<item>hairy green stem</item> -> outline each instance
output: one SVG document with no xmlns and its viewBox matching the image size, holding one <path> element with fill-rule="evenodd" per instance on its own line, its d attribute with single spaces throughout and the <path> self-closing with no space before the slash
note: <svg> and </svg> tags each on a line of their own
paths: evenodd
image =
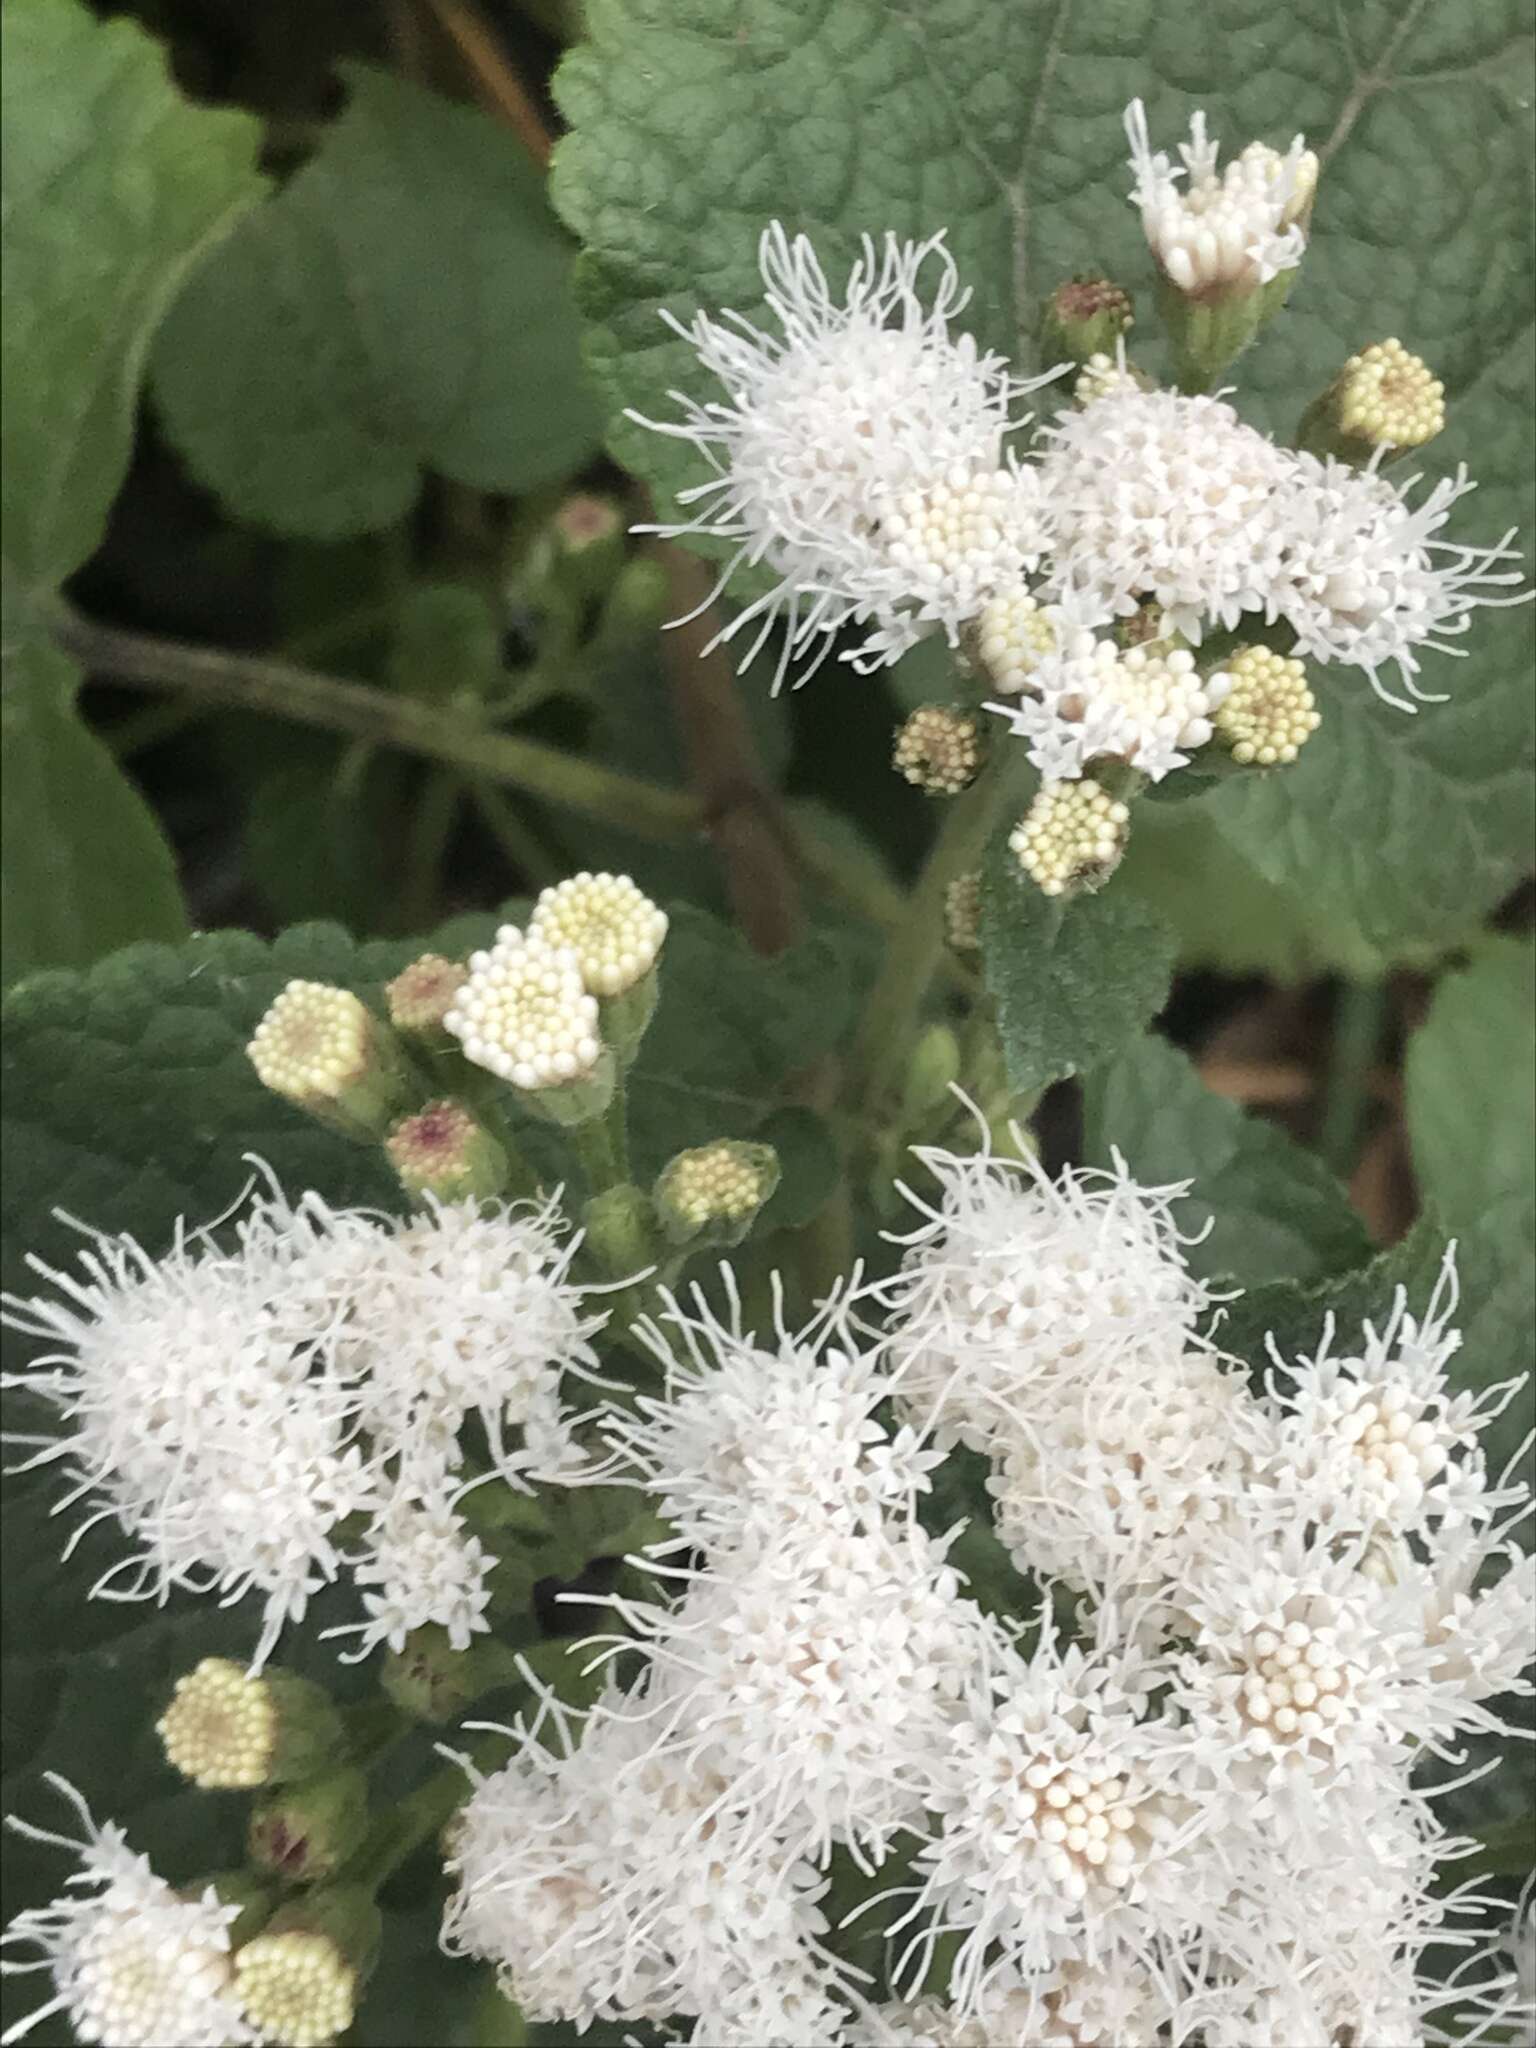
<svg viewBox="0 0 1536 2048">
<path fill-rule="evenodd" d="M 1348 1177 L 1356 1164 L 1369 1075 L 1381 1042 L 1385 1011 L 1385 992 L 1381 983 L 1346 980 L 1341 988 L 1334 1024 L 1318 1143 L 1320 1154 L 1341 1177 Z"/>
<path fill-rule="evenodd" d="M 453 766 L 470 776 L 513 787 L 657 839 L 674 840 L 701 829 L 704 809 L 698 798 L 580 758 L 549 745 L 490 729 L 416 700 L 309 671 L 286 662 L 204 648 L 97 623 L 66 607 L 57 612 L 53 631 L 60 645 L 89 669 L 137 686 L 187 692 L 240 709 L 265 713 L 407 751 Z"/>
<path fill-rule="evenodd" d="M 950 804 L 903 919 L 892 933 L 883 966 L 867 1004 L 855 1054 L 866 1112 L 877 1118 L 887 1096 L 893 1091 L 930 987 L 945 958 L 944 897 L 951 882 L 979 864 L 1011 782 L 1006 750 L 999 750 L 969 789 Z"/>
</svg>

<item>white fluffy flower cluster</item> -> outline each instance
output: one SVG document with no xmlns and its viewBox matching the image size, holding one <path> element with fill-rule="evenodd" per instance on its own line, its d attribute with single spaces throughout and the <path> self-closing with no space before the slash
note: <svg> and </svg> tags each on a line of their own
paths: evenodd
<svg viewBox="0 0 1536 2048">
<path fill-rule="evenodd" d="M 1344 1356 L 1335 1335 L 1258 1385 L 1215 1349 L 1217 1297 L 1192 1273 L 1174 1213 L 1184 1188 L 1142 1189 L 1123 1169 L 1050 1178 L 1033 1163 L 924 1152 L 930 1182 L 898 1276 L 830 1303 L 810 1326 L 758 1341 L 730 1289 L 723 1318 L 697 1296 L 648 1330 L 667 1383 L 601 1425 L 610 1449 L 596 1476 L 645 1488 L 676 1534 L 646 1554 L 658 1595 L 609 1599 L 618 1628 L 593 1643 L 610 1685 L 579 1730 L 547 1700 L 507 1769 L 477 1784 L 455 1836 L 450 1943 L 495 1965 L 530 2018 L 679 2024 L 691 2042 L 875 2044 L 1120 2043 L 1329 2048 L 1348 2042 L 1419 2043 L 1438 1998 L 1418 1977 L 1430 1945 L 1472 1941 L 1475 1902 L 1434 1882 L 1450 1843 L 1412 1769 L 1498 1722 L 1490 1701 L 1522 1683 L 1535 1581 L 1510 1536 L 1526 1495 L 1485 1468 L 1479 1435 L 1510 1395 L 1452 1389 L 1454 1269 L 1418 1319 L 1402 1300 Z M 998 1533 L 1042 1600 L 1032 1623 L 999 1621 L 963 1589 L 953 1531 L 932 1534 L 935 1473 L 960 1447 L 987 1460 Z M 849 1961 L 836 1899 L 883 1934 L 892 2002 L 878 2003 Z"/>
<path fill-rule="evenodd" d="M 732 312 L 668 321 L 724 395 L 703 402 L 675 392 L 682 418 L 638 423 L 692 445 L 714 473 L 678 496 L 694 516 L 660 532 L 713 537 L 732 550 L 711 601 L 738 570 L 757 588 L 720 637 L 754 628 L 743 666 L 784 626 L 775 683 L 813 673 L 848 628 L 844 658 L 861 672 L 897 661 L 921 636 L 938 631 L 986 656 L 989 607 L 1068 603 L 1075 628 L 1092 632 L 1155 598 L 1171 631 L 1196 644 L 1209 628 L 1235 629 L 1244 614 L 1292 626 L 1298 652 L 1378 673 L 1395 663 L 1411 697 L 1421 649 L 1451 650 L 1476 604 L 1517 601 L 1496 588 L 1520 580 L 1508 541 L 1473 549 L 1437 538 L 1467 479 L 1440 482 L 1416 508 L 1405 484 L 1278 447 L 1219 398 L 1162 392 L 1105 356 L 1033 448 L 1014 447 L 1016 401 L 1068 367 L 1026 383 L 954 326 L 968 300 L 942 238 L 865 244 L 838 298 L 810 241 L 772 224 L 758 254 L 771 332 Z M 1165 278 L 1203 303 L 1223 294 L 1258 297 L 1301 260 L 1318 165 L 1299 136 L 1283 155 L 1255 141 L 1218 173 L 1219 148 L 1196 113 L 1179 167 L 1152 150 L 1140 101 L 1127 110 L 1135 202 Z M 1192 672 L 1128 679 L 1109 644 L 1085 669 L 1080 646 L 1058 651 L 1079 673 L 1056 678 L 1053 663 L 1023 684 L 993 669 L 1000 689 L 1023 688 L 1038 714 L 1022 726 L 1046 777 L 1079 776 L 1090 759 L 1131 759 L 1145 774 L 1162 775 L 1207 741 L 1222 678 Z M 1062 735 L 1052 691 L 1075 704 Z"/>
<path fill-rule="evenodd" d="M 186 2048 L 245 2048 L 262 2038 L 243 2010 L 234 1974 L 230 1930 L 241 1908 L 222 1903 L 211 1885 L 200 1893 L 178 1892 L 153 1873 L 147 1858 L 130 1850 L 121 1829 L 109 1822 L 98 1828 L 80 1795 L 64 1780 L 48 1773 L 47 1781 L 75 1808 L 84 1827 L 83 1841 L 50 1832 L 12 1815 L 9 1825 L 32 1840 L 72 1850 L 81 1861 L 69 1894 L 16 1915 L 2 1939 L 5 1946 L 33 1950 L 32 1961 L 3 1963 L 7 1972 L 49 1971 L 54 1995 L 3 2036 L 8 2045 L 54 2014 L 65 2014 L 77 2040 L 117 2048 L 163 2043 Z"/>
<path fill-rule="evenodd" d="M 576 1455 L 560 1400 L 563 1376 L 592 1377 L 591 1335 L 600 1322 L 568 1275 L 575 1246 L 555 1210 L 434 1203 L 403 1224 L 361 1211 L 334 1211 L 312 1194 L 290 1205 L 273 1181 L 247 1203 L 229 1231 L 179 1229 L 167 1254 L 156 1260 L 130 1237 L 91 1233 L 76 1274 L 34 1264 L 53 1292 L 4 1302 L 4 1321 L 47 1345 L 28 1370 L 5 1376 L 0 1386 L 42 1398 L 64 1418 L 60 1433 L 8 1436 L 31 1450 L 27 1464 L 60 1463 L 71 1483 L 63 1505 L 88 1497 L 97 1502 L 83 1527 L 115 1519 L 135 1548 L 92 1589 L 104 1597 L 164 1599 L 172 1588 L 263 1597 L 264 1619 L 253 1661 L 258 1668 L 315 1591 L 349 1569 L 363 1592 L 362 1651 L 436 1621 L 460 1648 L 483 1626 L 491 1558 L 467 1528 L 458 1505 L 470 1480 L 459 1438 L 466 1420 L 477 1416 L 496 1471 L 519 1484 L 527 1471 L 556 1475 Z"/>
</svg>

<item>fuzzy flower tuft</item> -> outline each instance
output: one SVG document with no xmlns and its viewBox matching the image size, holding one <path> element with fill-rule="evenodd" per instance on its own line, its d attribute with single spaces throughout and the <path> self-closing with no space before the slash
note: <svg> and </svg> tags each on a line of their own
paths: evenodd
<svg viewBox="0 0 1536 2048">
<path fill-rule="evenodd" d="M 54 1995 L 3 2036 L 7 2048 L 52 2014 L 63 2013 L 79 2040 L 111 2048 L 146 2048 L 146 2044 L 175 2043 L 178 2048 L 238 2048 L 265 2038 L 249 2023 L 233 1977 L 230 1931 L 240 1907 L 223 1904 L 211 1886 L 199 1896 L 179 1893 L 154 1874 L 146 1857 L 132 1853 L 120 1828 L 110 1822 L 98 1827 L 81 1797 L 66 1781 L 50 1772 L 45 1780 L 74 1808 L 85 1831 L 82 1840 L 52 1833 L 12 1816 L 8 1825 L 31 1840 L 71 1850 L 81 1859 L 68 1895 L 16 1915 L 3 1938 L 4 1944 L 36 1951 L 33 1962 L 5 1962 L 6 1971 L 48 1970 Z"/>
<path fill-rule="evenodd" d="M 745 667 L 781 620 L 787 630 L 776 683 L 796 664 L 808 675 L 825 658 L 844 624 L 872 628 L 852 658 L 861 668 L 893 661 L 923 633 L 939 627 L 951 637 L 988 595 L 1037 559 L 1040 547 L 1033 475 L 1005 464 L 1004 445 L 1016 399 L 1029 389 L 969 336 L 950 333 L 969 298 L 940 236 L 921 243 L 865 240 L 839 300 L 809 240 L 774 223 L 761 238 L 759 259 L 771 332 L 735 314 L 697 314 L 690 327 L 665 316 L 727 396 L 702 404 L 677 394 L 682 420 L 639 423 L 692 444 L 711 463 L 715 478 L 682 494 L 697 516 L 665 533 L 711 535 L 735 548 L 720 588 L 738 567 L 762 567 L 773 576 L 773 587 L 742 610 L 721 636 L 728 639 L 757 622 Z"/>
</svg>

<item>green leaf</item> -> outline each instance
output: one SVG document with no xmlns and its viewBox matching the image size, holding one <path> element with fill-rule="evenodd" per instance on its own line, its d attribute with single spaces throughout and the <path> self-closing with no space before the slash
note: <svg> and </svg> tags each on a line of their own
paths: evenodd
<svg viewBox="0 0 1536 2048">
<path fill-rule="evenodd" d="M 1370 1256 L 1369 1238 L 1338 1181 L 1317 1156 L 1294 1143 L 1285 1133 L 1208 1090 L 1183 1052 L 1149 1035 L 1090 1073 L 1084 1083 L 1085 1153 L 1090 1164 L 1108 1165 L 1112 1149 L 1121 1152 L 1134 1176 L 1148 1184 L 1192 1179 L 1194 1191 L 1178 1208 L 1181 1229 L 1209 1232 L 1190 1252 L 1191 1263 L 1204 1275 L 1228 1275 L 1244 1286 L 1285 1277 L 1300 1284 L 1357 1267 Z"/>
<path fill-rule="evenodd" d="M 1425 1197 L 1453 1228 L 1475 1233 L 1488 1206 L 1506 1197 L 1536 1200 L 1536 951 L 1526 940 L 1490 939 L 1468 969 L 1447 975 L 1438 985 L 1426 1020 L 1410 1041 L 1405 1060 L 1405 1106 L 1415 1170 Z"/>
<path fill-rule="evenodd" d="M 1173 967 L 1173 940 L 1165 926 L 1129 893 L 1112 889 L 1069 899 L 1049 898 L 1023 873 L 1008 847 L 1006 827 L 993 838 L 982 875 L 981 932 L 986 986 L 996 1001 L 998 1028 L 1014 1093 L 1032 1096 L 1055 1080 L 1097 1065 L 1135 1036 L 1165 1001 Z"/>
<path fill-rule="evenodd" d="M 262 182 L 254 169 L 258 124 L 245 114 L 192 107 L 172 86 L 161 49 L 129 21 L 104 24 L 73 0 L 12 0 L 3 17 L 5 320 L 0 355 L 4 387 L 3 521 L 6 564 L 23 585 L 39 593 L 57 585 L 94 551 L 127 467 L 141 370 L 151 335 L 190 265 L 258 197 Z"/>
<path fill-rule="evenodd" d="M 601 423 L 579 361 L 576 324 L 568 293 L 569 248 L 546 207 L 541 181 L 506 130 L 485 115 L 383 74 L 348 66 L 349 105 L 311 162 L 194 276 L 162 333 L 153 362 L 154 390 L 169 432 L 195 472 L 239 517 L 283 533 L 328 539 L 368 531 L 401 517 L 415 498 L 423 465 L 478 490 L 520 492 L 577 468 L 595 448 Z"/>
<path fill-rule="evenodd" d="M 665 510 L 705 473 L 687 444 L 647 432 L 621 413 L 675 416 L 668 389 L 714 398 L 689 348 L 660 324 L 662 309 L 685 321 L 701 306 L 757 312 L 756 238 L 772 217 L 812 234 L 837 287 L 861 232 L 922 237 L 944 228 L 974 300 L 965 318 L 981 340 L 1030 367 L 1039 302 L 1072 271 L 1101 264 L 1139 298 L 1136 352 L 1155 372 L 1163 360 L 1151 323 L 1152 267 L 1127 190 L 1122 108 L 1143 95 L 1154 137 L 1171 148 L 1197 105 L 1234 149 L 1255 136 L 1282 143 L 1303 128 L 1325 162 L 1309 250 L 1289 306 L 1236 371 L 1247 416 L 1284 435 L 1352 350 L 1392 332 L 1427 354 L 1447 386 L 1449 427 L 1414 463 L 1430 480 L 1465 459 L 1483 487 L 1451 520 L 1452 539 L 1492 539 L 1531 516 L 1536 237 L 1532 237 L 1523 10 L 1512 0 L 1361 11 L 1310 0 L 1281 19 L 1256 0 L 1231 0 L 1213 33 L 1210 11 L 1123 0 L 1112 11 L 1031 0 L 996 9 L 976 0 L 746 0 L 724 13 L 704 0 L 595 0 L 588 43 L 566 59 L 556 89 L 572 128 L 555 164 L 555 201 L 586 247 L 577 275 L 593 366 L 609 395 L 614 452 L 652 484 Z M 1257 881 L 1284 895 L 1288 922 L 1316 923 L 1312 955 L 1359 972 L 1451 943 L 1469 931 L 1525 870 L 1532 784 L 1527 708 L 1533 619 L 1529 610 L 1478 615 L 1467 640 L 1472 660 L 1427 659 L 1422 682 L 1450 699 L 1410 716 L 1379 703 L 1363 674 L 1341 669 L 1318 679 L 1324 724 L 1293 769 L 1228 778 L 1187 803 L 1220 836 L 1217 862 L 1202 886 L 1219 892 L 1234 853 L 1245 892 Z M 1251 956 L 1255 937 L 1237 923 L 1233 948 Z"/>
<path fill-rule="evenodd" d="M 0 979 L 7 983 L 38 968 L 85 964 L 134 937 L 179 938 L 187 925 L 172 854 L 152 813 L 99 739 L 86 728 L 72 708 L 80 674 L 67 658 L 36 632 L 24 633 L 5 648 L 0 696 Z"/>
</svg>

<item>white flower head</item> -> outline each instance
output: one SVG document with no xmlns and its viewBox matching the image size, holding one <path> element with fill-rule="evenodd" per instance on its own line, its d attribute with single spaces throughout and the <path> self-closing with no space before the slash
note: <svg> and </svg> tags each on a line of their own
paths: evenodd
<svg viewBox="0 0 1536 2048">
<path fill-rule="evenodd" d="M 517 1087 L 532 1090 L 570 1082 L 590 1074 L 602 1055 L 597 998 L 586 991 L 580 956 L 568 947 L 553 947 L 509 924 L 499 928 L 492 948 L 471 955 L 468 976 L 443 1020 L 446 1030 L 461 1042 L 466 1057 Z"/>
<path fill-rule="evenodd" d="M 641 1324 L 639 1333 L 666 1369 L 665 1398 L 639 1397 L 634 1415 L 615 1411 L 604 1426 L 621 1466 L 640 1477 L 679 1532 L 713 1556 L 878 1527 L 887 1511 L 907 1512 L 939 1458 L 907 1429 L 890 1434 L 875 1413 L 890 1387 L 876 1360 L 862 1350 L 842 1304 L 834 1300 L 799 1331 L 784 1328 L 781 1309 L 770 1347 L 742 1328 L 740 1303 L 729 1267 L 719 1268 L 728 1306 L 724 1320 L 711 1312 L 698 1291 L 687 1308 L 668 1295 L 661 1321 Z"/>
<path fill-rule="evenodd" d="M 1123 650 L 1082 623 L 1082 600 L 1070 592 L 1063 604 L 1047 608 L 1056 644 L 1033 663 L 1020 696 L 986 707 L 1006 719 L 1012 732 L 1026 741 L 1029 759 L 1051 783 L 1082 778 L 1094 761 L 1124 761 L 1155 782 L 1188 762 L 1189 754 L 1212 738 L 1211 714 L 1229 691 L 1232 679 L 1221 669 L 1202 677 L 1190 650 L 1140 646 Z"/>
<path fill-rule="evenodd" d="M 1452 1245 L 1422 1320 L 1408 1313 L 1406 1289 L 1399 1287 L 1383 1325 L 1364 1324 L 1358 1356 L 1334 1354 L 1335 1319 L 1328 1317 L 1317 1353 L 1293 1366 L 1279 1362 L 1271 1380 L 1275 1440 L 1264 1469 L 1264 1482 L 1279 1494 L 1292 1518 L 1304 1514 L 1334 1530 L 1411 1534 L 1488 1517 L 1519 1499 L 1522 1491 L 1492 1485 L 1478 1443 L 1479 1432 L 1507 1406 L 1524 1380 L 1453 1392 L 1446 1371 L 1461 1346 L 1461 1334 L 1452 1324 L 1459 1298 Z"/>
<path fill-rule="evenodd" d="M 1054 1182 L 1035 1161 L 919 1148 L 914 1154 L 940 1184 L 936 1204 L 904 1187 L 908 1201 L 925 1220 L 895 1241 L 908 1246 L 901 1272 L 880 1290 L 891 1311 L 889 1372 L 897 1398 L 916 1420 L 983 1451 L 1010 1440 L 1042 1390 L 1061 1380 L 1077 1383 L 1122 1363 L 1126 1372 L 1199 1343 L 1198 1325 L 1214 1297 L 1188 1270 L 1171 1206 L 1185 1187 L 1144 1188 L 1133 1180 L 1118 1157 L 1111 1173 L 1067 1169 Z"/>
<path fill-rule="evenodd" d="M 1134 613 L 1143 598 L 1154 599 L 1166 612 L 1166 629 L 1197 643 L 1208 626 L 1235 629 L 1244 612 L 1266 610 L 1281 560 L 1290 516 L 1280 501 L 1295 459 L 1241 420 L 1231 406 L 1219 398 L 1119 387 L 1078 410 L 1065 411 L 1041 430 L 1040 487 L 1053 563 L 1041 589 L 1047 599 L 1061 600 L 1074 592 L 1080 600 L 1078 627 Z"/>
<path fill-rule="evenodd" d="M 356 1634 L 362 1639 L 346 1661 L 359 1661 L 381 1643 L 401 1652 L 411 1632 L 431 1624 L 444 1630 L 454 1651 L 468 1650 L 473 1636 L 490 1628 L 485 1612 L 490 1596 L 488 1578 L 496 1560 L 470 1532 L 453 1506 L 446 1477 L 441 1487 L 403 1485 L 370 1525 L 354 1563 L 353 1580 L 361 1589 L 367 1621 L 326 1630 L 329 1636 Z"/>
<path fill-rule="evenodd" d="M 951 1722 L 947 1749 L 936 1762 L 930 1804 L 939 1824 L 916 1861 L 921 1890 L 914 1912 L 930 1922 L 912 1941 L 913 1955 L 925 1966 L 937 1928 L 965 1931 L 952 1971 L 949 1996 L 962 2018 L 977 2010 L 991 1966 L 1029 1975 L 1103 1954 L 1126 1937 L 1145 1946 L 1159 1931 L 1174 1932 L 1198 1910 L 1188 1846 L 1202 1818 L 1185 1795 L 1173 1730 L 1147 1715 L 1148 1693 L 1163 1674 L 1133 1649 L 1106 1640 L 1088 1650 L 1062 1646 L 1048 1626 L 1032 1656 L 1003 1655 L 969 1691 L 964 1714 Z"/>
<path fill-rule="evenodd" d="M 1146 237 L 1160 268 L 1181 291 L 1204 298 L 1227 290 L 1249 291 L 1300 263 L 1306 244 L 1305 222 L 1316 186 L 1319 162 L 1298 134 L 1284 155 L 1255 141 L 1218 174 L 1219 144 L 1207 137 L 1203 111 L 1192 116 L 1188 143 L 1179 144 L 1180 169 L 1164 153 L 1152 153 L 1143 103 L 1137 99 L 1126 109 L 1125 124 L 1135 181 L 1130 197 L 1140 209 Z"/>
<path fill-rule="evenodd" d="M 576 954 L 585 988 L 594 996 L 614 996 L 634 986 L 653 967 L 668 927 L 667 915 L 645 896 L 628 875 L 583 872 L 542 891 L 529 922 L 528 936 L 556 950 L 569 949 Z"/>
<path fill-rule="evenodd" d="M 771 591 L 742 610 L 723 637 L 760 622 L 745 667 L 781 619 L 787 631 L 777 682 L 796 661 L 817 667 L 843 624 L 873 624 L 856 662 L 874 666 L 896 659 L 924 631 L 939 626 L 952 636 L 989 593 L 1039 557 L 1034 478 L 1004 460 L 1014 401 L 1034 385 L 1015 381 L 1003 360 L 950 330 L 968 301 L 941 235 L 916 244 L 888 234 L 880 247 L 867 238 L 838 301 L 810 241 L 773 223 L 758 251 L 767 307 L 778 332 L 765 332 L 735 313 L 669 322 L 727 394 L 703 405 L 677 394 L 682 421 L 639 423 L 697 446 L 716 474 L 681 497 L 701 508 L 689 523 L 663 532 L 709 534 L 734 545 L 730 568 L 762 565 L 777 578 Z"/>
<path fill-rule="evenodd" d="M 34 1962 L 5 1962 L 6 1971 L 48 1970 L 54 1995 L 3 2036 L 7 2047 L 54 2013 L 64 2013 L 77 2038 L 107 2048 L 144 2048 L 145 2043 L 174 2043 L 183 2048 L 238 2048 L 259 2038 L 245 2018 L 233 1981 L 229 1932 L 241 1909 L 222 1903 L 211 1886 L 198 1896 L 179 1893 L 153 1873 L 147 1858 L 133 1853 L 116 1824 L 96 1825 L 82 1798 L 66 1781 L 50 1772 L 45 1780 L 75 1808 L 85 1829 L 83 1841 L 51 1833 L 12 1816 L 9 1825 L 30 1839 L 73 1850 L 82 1866 L 68 1881 L 73 1890 L 46 1906 L 17 1913 L 2 1940 L 37 1952 Z"/>
<path fill-rule="evenodd" d="M 253 1663 L 265 1662 L 285 1621 L 302 1617 L 310 1594 L 339 1574 L 338 1525 L 377 1498 L 372 1457 L 356 1440 L 355 1393 L 326 1369 L 324 1348 L 337 1311 L 331 1303 L 301 1311 L 290 1294 L 289 1276 L 312 1236 L 304 1208 L 292 1209 L 275 1193 L 254 1205 L 240 1252 L 222 1251 L 209 1233 L 179 1227 L 168 1253 L 154 1260 L 131 1237 L 92 1233 L 77 1276 L 32 1262 L 56 1295 L 4 1301 L 9 1324 L 50 1344 L 28 1371 L 0 1379 L 6 1391 L 27 1389 L 58 1409 L 66 1427 L 60 1436 L 13 1437 L 36 1447 L 29 1464 L 61 1462 L 72 1484 L 64 1506 L 90 1493 L 101 1502 L 78 1531 L 113 1516 L 136 1549 L 104 1573 L 92 1590 L 100 1597 L 164 1599 L 172 1588 L 220 1591 L 230 1603 L 252 1589 L 265 1596 L 264 1624 Z"/>
<path fill-rule="evenodd" d="M 1518 559 L 1513 528 L 1494 546 L 1472 547 L 1438 538 L 1456 502 L 1475 488 L 1463 467 L 1438 481 L 1416 507 L 1408 502 L 1419 477 L 1394 485 L 1373 468 L 1359 470 L 1336 460 L 1289 454 L 1290 478 L 1275 502 L 1283 546 L 1275 564 L 1266 608 L 1270 617 L 1283 616 L 1296 632 L 1298 653 L 1364 669 L 1383 700 L 1411 712 L 1415 701 L 1436 701 L 1416 686 L 1420 650 L 1463 656 L 1468 651 L 1457 643 L 1479 605 L 1506 606 L 1530 601 L 1529 588 L 1499 596 L 1499 589 L 1524 581 L 1521 568 L 1502 566 Z M 1383 685 L 1378 672 L 1389 663 L 1397 666 L 1408 700 L 1395 696 Z"/>
</svg>

